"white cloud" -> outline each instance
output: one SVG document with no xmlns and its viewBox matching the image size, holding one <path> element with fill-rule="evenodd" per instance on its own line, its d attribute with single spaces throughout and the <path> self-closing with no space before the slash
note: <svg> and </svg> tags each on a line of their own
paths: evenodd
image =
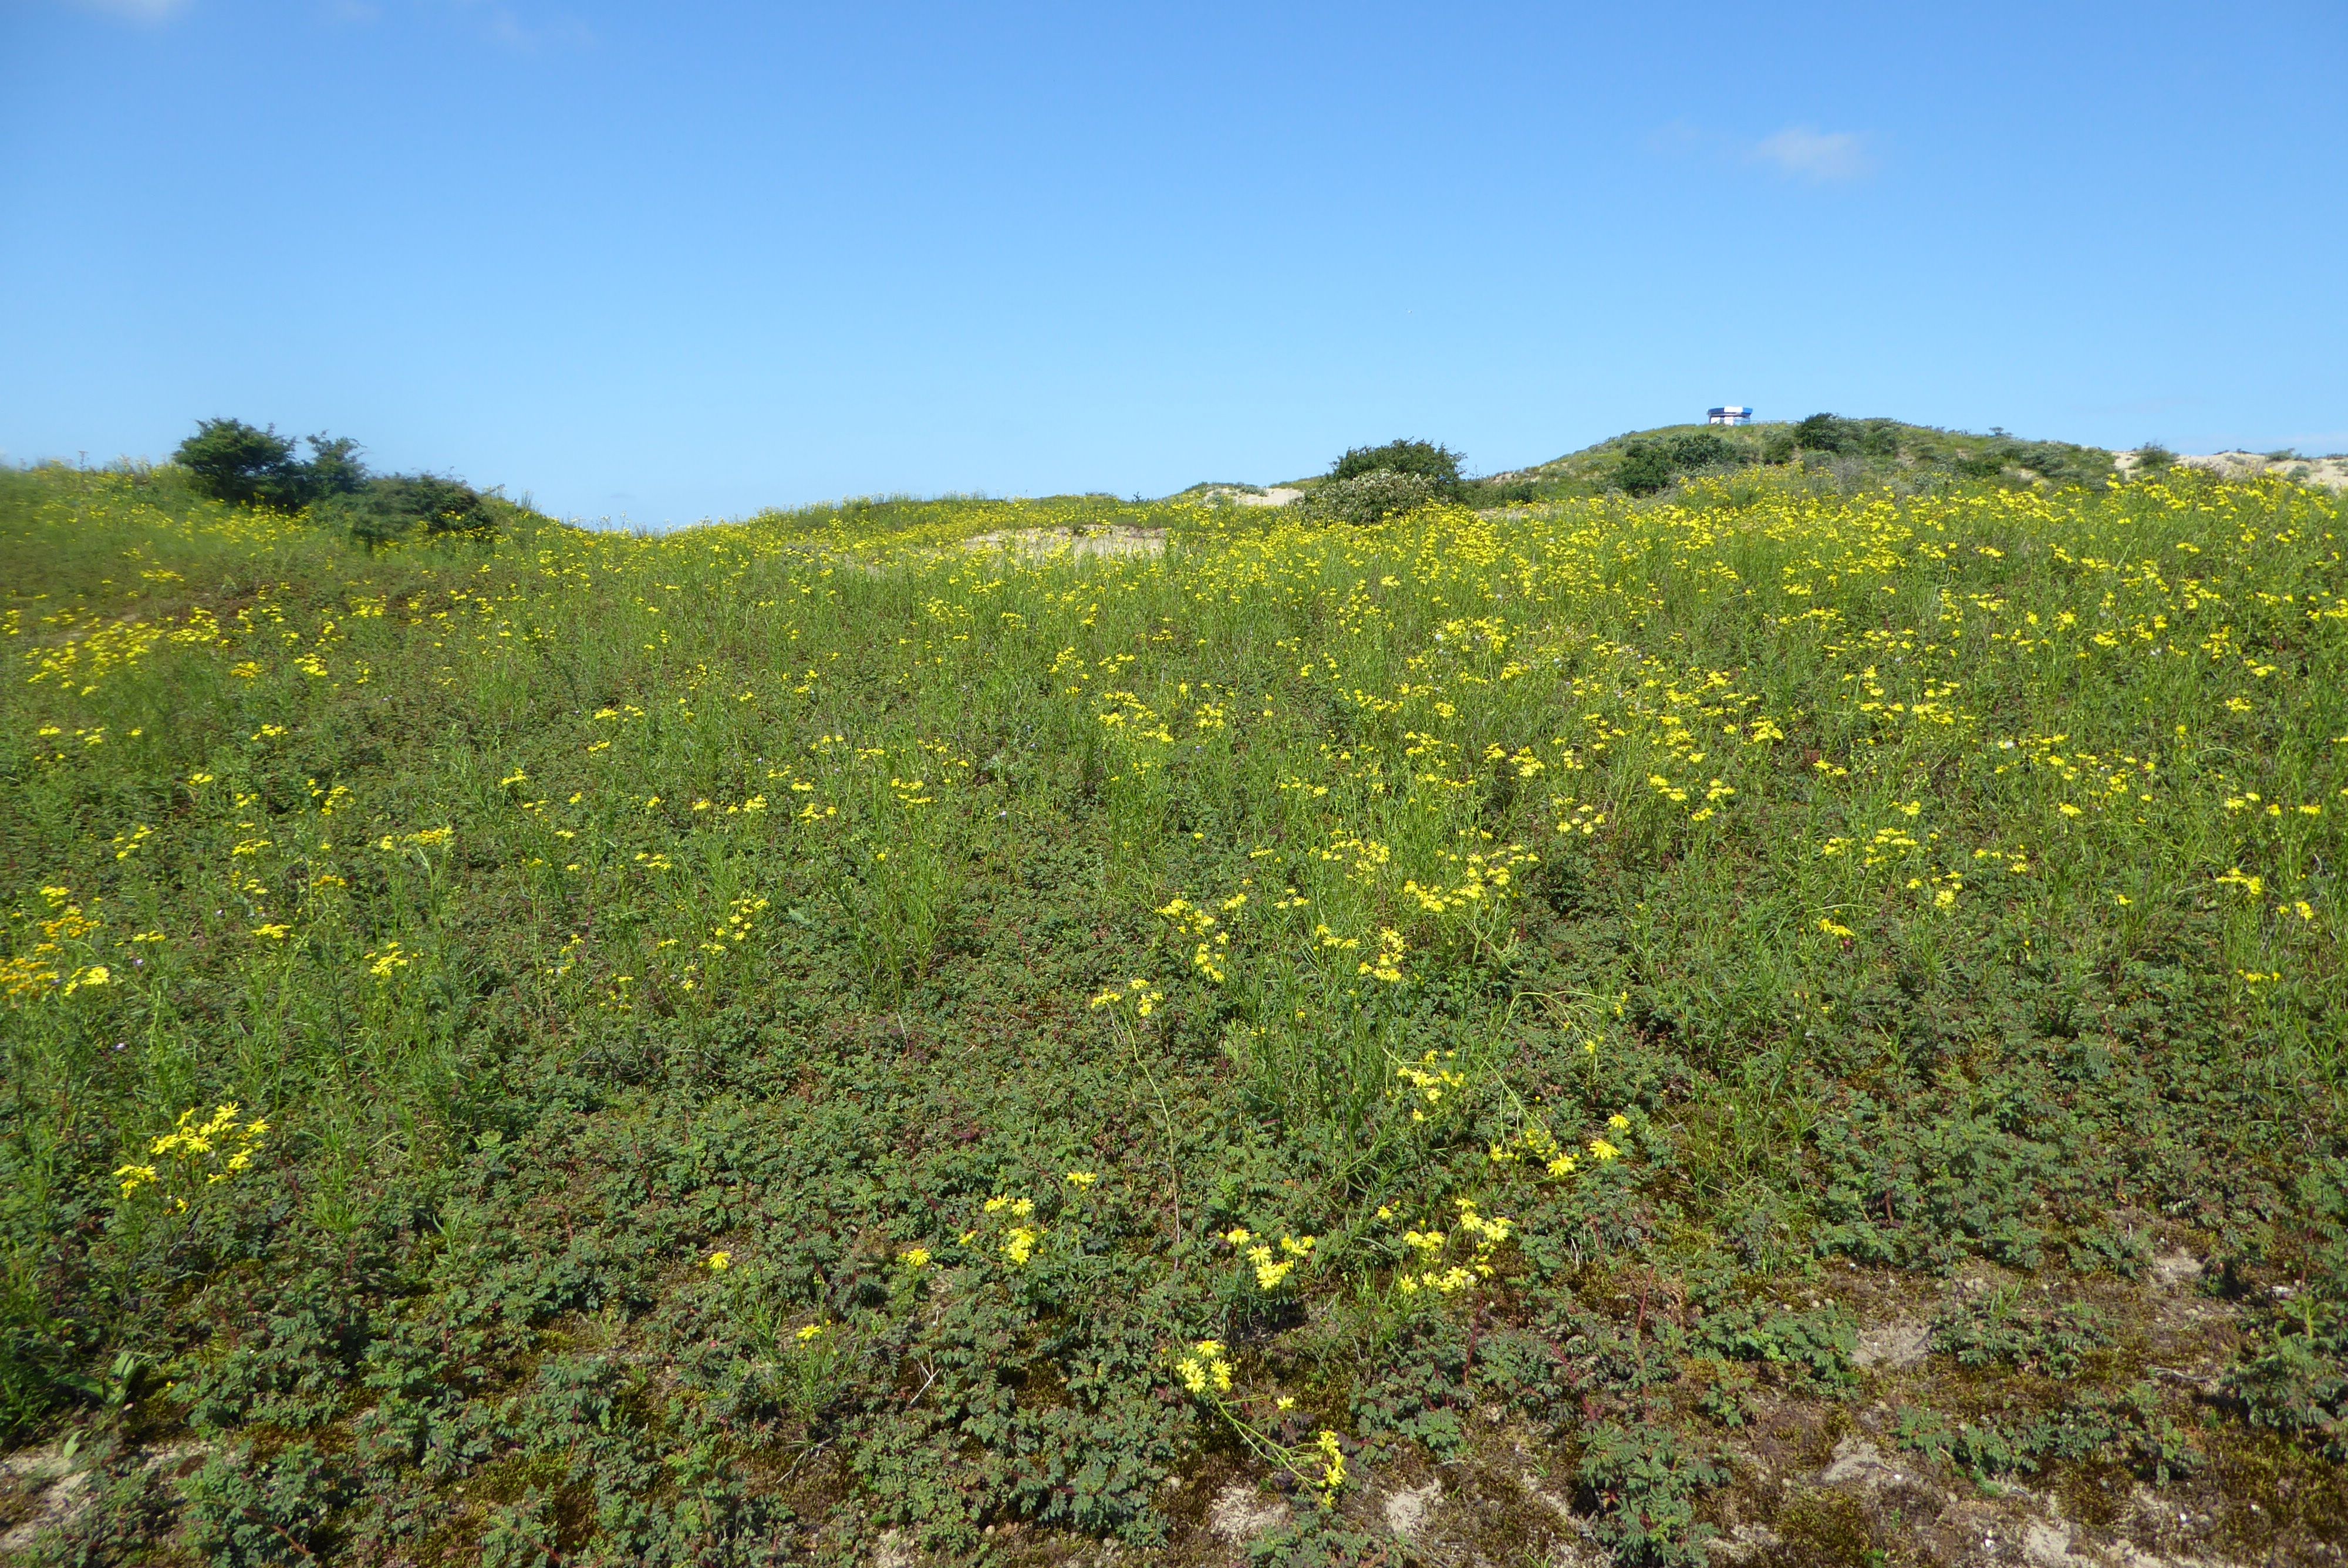
<svg viewBox="0 0 2348 1568">
<path fill-rule="evenodd" d="M 1878 167 L 1863 136 L 1848 132 L 1824 132 L 1809 127 L 1787 127 L 1760 140 L 1746 151 L 1747 161 L 1769 165 L 1784 174 L 1818 183 L 1843 181 L 1859 179 Z"/>
<path fill-rule="evenodd" d="M 141 23 L 155 24 L 166 21 L 187 7 L 191 0 L 75 0 L 80 8 L 109 15 Z"/>
</svg>

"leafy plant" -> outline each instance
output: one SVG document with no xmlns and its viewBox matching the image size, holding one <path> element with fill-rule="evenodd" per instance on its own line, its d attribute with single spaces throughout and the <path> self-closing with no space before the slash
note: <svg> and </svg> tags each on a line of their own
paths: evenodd
<svg viewBox="0 0 2348 1568">
<path fill-rule="evenodd" d="M 1333 464 L 1329 478 L 1342 482 L 1381 472 L 1417 477 L 1428 482 L 1434 495 L 1448 499 L 1456 497 L 1462 483 L 1460 467 L 1464 456 L 1438 444 L 1411 439 L 1398 439 L 1378 446 L 1350 448 Z"/>
<path fill-rule="evenodd" d="M 1713 1532 L 1695 1518 L 1695 1502 L 1704 1491 L 1725 1484 L 1729 1474 L 1702 1450 L 1693 1448 L 1667 1426 L 1647 1423 L 1632 1427 L 1609 1421 L 1590 1433 L 1579 1471 L 1582 1500 L 1596 1518 L 1596 1533 L 1622 1563 L 1666 1568 L 1692 1568 L 1710 1561 L 1703 1544 Z"/>
<path fill-rule="evenodd" d="M 295 441 L 276 435 L 273 425 L 263 430 L 232 418 L 199 420 L 196 433 L 180 443 L 174 459 L 189 472 L 201 492 L 230 504 L 295 508 L 307 502 L 314 491 L 311 474 L 294 456 Z M 345 454 L 336 452 L 337 466 Z"/>
<path fill-rule="evenodd" d="M 1377 469 L 1323 483 L 1307 495 L 1301 514 L 1359 527 L 1378 523 L 1390 517 L 1411 511 L 1433 502 L 1439 493 L 1437 482 L 1422 474 Z"/>
</svg>

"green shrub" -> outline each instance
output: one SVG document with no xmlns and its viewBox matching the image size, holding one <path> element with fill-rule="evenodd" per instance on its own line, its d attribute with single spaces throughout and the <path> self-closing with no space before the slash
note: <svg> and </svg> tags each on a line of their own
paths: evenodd
<svg viewBox="0 0 2348 1568">
<path fill-rule="evenodd" d="M 1627 445 L 1616 475 L 1618 486 L 1636 496 L 1659 492 L 1683 475 L 1736 466 L 1744 460 L 1736 448 L 1712 430 L 1688 432 L 1659 441 L 1632 441 Z"/>
<path fill-rule="evenodd" d="M 1644 1422 L 1627 1426 L 1610 1421 L 1591 1431 L 1579 1472 L 1581 1503 L 1595 1519 L 1593 1532 L 1622 1563 L 1667 1568 L 1695 1568 L 1708 1561 L 1704 1543 L 1713 1531 L 1695 1517 L 1695 1501 L 1700 1493 L 1727 1481 L 1727 1472 L 1667 1427 Z"/>
<path fill-rule="evenodd" d="M 493 528 L 495 519 L 485 497 L 463 481 L 429 475 L 378 477 L 354 492 L 329 497 L 313 509 L 318 520 L 346 529 L 354 538 L 372 548 L 419 530 L 428 536 L 482 531 Z"/>
<path fill-rule="evenodd" d="M 353 437 L 329 437 L 323 432 L 306 438 L 314 455 L 305 467 L 310 494 L 315 498 L 355 493 L 368 482 L 369 472 L 358 456 L 361 447 Z"/>
<path fill-rule="evenodd" d="M 197 434 L 180 445 L 175 457 L 199 492 L 233 505 L 262 506 L 288 510 L 309 507 L 314 520 L 344 530 L 370 548 L 419 530 L 427 535 L 477 532 L 494 527 L 494 515 L 482 494 L 462 480 L 427 474 L 379 476 L 369 473 L 355 439 L 318 434 L 305 438 L 313 455 L 307 462 L 295 459 L 294 439 L 232 419 L 200 420 Z"/>
<path fill-rule="evenodd" d="M 1622 488 L 1634 495 L 1653 494 L 1667 487 L 1676 476 L 1669 455 L 1660 444 L 1632 441 L 1626 448 L 1617 472 L 1617 482 Z"/>
<path fill-rule="evenodd" d="M 1329 477 L 1342 482 L 1383 471 L 1423 477 L 1432 487 L 1433 493 L 1447 500 L 1458 497 L 1462 484 L 1460 467 L 1462 455 L 1439 445 L 1420 440 L 1397 439 L 1381 446 L 1351 448 L 1334 464 Z"/>
<path fill-rule="evenodd" d="M 1950 466 L 1960 475 L 1968 478 L 1994 478 L 2003 472 L 2006 465 L 2005 456 L 1999 448 L 1991 447 L 1979 450 L 1961 452 L 1951 459 Z"/>
<path fill-rule="evenodd" d="M 1804 418 L 1796 425 L 1793 434 L 1797 446 L 1802 449 L 1840 455 L 1859 450 L 1861 433 L 1854 422 L 1829 413 L 1818 413 Z"/>
<path fill-rule="evenodd" d="M 1385 469 L 1375 469 L 1331 481 L 1310 493 L 1303 507 L 1306 515 L 1364 527 L 1422 507 L 1442 497 L 1437 483 L 1423 474 Z"/>
<path fill-rule="evenodd" d="M 294 440 L 276 435 L 273 425 L 263 430 L 232 418 L 199 420 L 197 433 L 182 442 L 174 454 L 177 461 L 188 470 L 200 491 L 214 498 L 237 505 L 261 505 L 293 509 L 305 503 L 311 493 L 310 470 L 294 457 Z"/>
<path fill-rule="evenodd" d="M 1677 436 L 1667 446 L 1674 466 L 1683 473 L 1736 466 L 1742 460 L 1737 449 L 1715 432 L 1704 429 Z"/>
</svg>

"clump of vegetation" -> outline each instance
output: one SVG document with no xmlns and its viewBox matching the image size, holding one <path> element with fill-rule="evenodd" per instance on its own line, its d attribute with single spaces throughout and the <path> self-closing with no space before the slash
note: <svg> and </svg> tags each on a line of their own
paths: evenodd
<svg viewBox="0 0 2348 1568">
<path fill-rule="evenodd" d="M 1687 476 L 1731 468 L 1753 460 L 1750 455 L 1733 446 L 1715 431 L 1703 428 L 1656 440 L 1633 440 L 1625 446 L 1616 478 L 1622 488 L 1634 495 L 1652 494 Z"/>
<path fill-rule="evenodd" d="M 313 456 L 298 461 L 294 440 L 233 419 L 206 419 L 177 450 L 175 459 L 199 493 L 224 503 L 293 511 L 307 508 L 315 520 L 345 531 L 372 548 L 415 531 L 431 535 L 480 531 L 496 526 L 493 500 L 460 480 L 431 475 L 371 475 L 359 456 L 361 449 L 355 439 L 317 435 L 306 438 Z"/>
<path fill-rule="evenodd" d="M 1438 498 L 1436 484 L 1424 475 L 1387 469 L 1377 469 L 1341 478 L 1335 478 L 1310 491 L 1303 501 L 1304 515 L 1356 526 L 1365 526 L 1425 507 Z"/>
<path fill-rule="evenodd" d="M 1854 421 L 1826 412 L 1807 416 L 1794 425 L 1792 434 L 1796 448 L 1840 455 L 1860 455 L 1881 457 L 1897 456 L 1900 449 L 1900 427 L 1896 421 L 1876 418 Z"/>
<path fill-rule="evenodd" d="M 1690 481 L 1748 483 L 1770 468 L 1792 468 L 1814 492 L 1840 495 L 1886 488 L 1903 493 L 1931 492 L 1982 479 L 2012 487 L 2103 487 L 2114 476 L 2110 454 L 2061 443 L 2023 441 L 1998 431 L 1983 436 L 1934 429 L 1881 418 L 1849 418 L 1823 412 L 1796 422 L 1728 426 L 1688 425 L 1626 435 L 1535 467 L 1464 484 L 1461 499 L 1480 507 L 1551 502 L 1616 492 L 1648 497 Z"/>
<path fill-rule="evenodd" d="M 354 440 L 318 435 L 307 438 L 314 456 L 306 462 L 296 458 L 296 441 L 232 418 L 199 420 L 197 431 L 179 446 L 174 457 L 201 493 L 229 504 L 296 510 L 320 498 L 357 490 L 366 479 Z"/>
<path fill-rule="evenodd" d="M 1310 490 L 1303 503 L 1304 516 L 1362 527 L 1442 500 L 1457 500 L 1463 493 L 1459 454 L 1439 445 L 1419 440 L 1399 439 L 1381 446 L 1350 448 L 1333 466 L 1327 477 Z"/>
<path fill-rule="evenodd" d="M 2338 497 L 2185 472 L 2099 490 L 1993 476 L 1839 498 L 1834 453 L 1763 461 L 1779 429 L 1723 432 L 1668 505 L 1605 493 L 1494 517 L 1431 491 L 1377 522 L 1191 504 L 880 500 L 641 538 L 498 509 L 497 530 L 397 531 L 366 549 L 309 511 L 192 497 L 169 474 L 0 471 L 0 1421 L 15 1442 L 72 1439 L 89 1501 L 40 1550 L 81 1563 L 872 1562 L 883 1532 L 942 1561 L 1189 1545 L 1230 1476 L 1291 1489 L 1265 1552 L 1355 1562 L 1392 1546 L 1378 1499 L 1438 1462 L 1454 1495 L 1524 1498 L 1528 1465 L 1582 1519 L 1509 1528 L 1588 1531 L 1626 1563 L 1694 1564 L 1726 1516 L 1864 1543 L 1866 1524 L 1743 1487 L 1757 1427 L 1796 1412 L 1835 1432 L 1884 1396 L 1914 1511 L 1976 1480 L 2129 1495 L 2216 1519 L 2195 1550 L 2251 1562 L 2250 1496 L 2315 1561 L 2348 1398 L 2339 865 L 2348 802 L 2348 598 Z M 2012 1286 L 1943 1312 L 1910 1382 L 1869 1388 L 1856 1302 L 1936 1297 L 1971 1271 Z M 2208 1260 L 2186 1362 L 2144 1349 L 2152 1256 Z M 1117 550 L 1016 551 L 1004 538 L 1114 536 Z"/>
<path fill-rule="evenodd" d="M 1460 490 L 1462 455 L 1440 445 L 1421 440 L 1399 439 L 1382 446 L 1350 448 L 1332 466 L 1330 478 L 1341 482 L 1383 472 L 1418 477 L 1426 480 L 1438 497 L 1456 499 Z"/>
<path fill-rule="evenodd" d="M 377 547 L 417 530 L 427 535 L 476 532 L 496 527 L 490 499 L 462 481 L 428 475 L 388 476 L 370 479 L 354 491 L 331 497 L 312 508 L 319 520 L 342 528 L 362 542 Z"/>
</svg>

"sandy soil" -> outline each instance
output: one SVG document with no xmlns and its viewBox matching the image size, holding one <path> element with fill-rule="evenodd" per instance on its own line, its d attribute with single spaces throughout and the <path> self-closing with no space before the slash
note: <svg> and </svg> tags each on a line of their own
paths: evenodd
<svg viewBox="0 0 2348 1568">
<path fill-rule="evenodd" d="M 1276 487 L 1266 488 L 1234 486 L 1216 486 L 1200 492 L 1200 499 L 1210 503 L 1220 501 L 1245 507 L 1279 507 L 1292 503 L 1303 496 L 1303 490 L 1294 487 Z"/>
<path fill-rule="evenodd" d="M 986 533 L 964 541 L 964 548 L 974 551 L 994 549 L 1037 559 L 1059 556 L 1148 557 L 1162 554 L 1166 544 L 1165 530 L 1124 528 L 1081 532 L 1058 529 L 1035 528 Z"/>
<path fill-rule="evenodd" d="M 2204 455 L 2179 455 L 2177 463 L 2208 470 L 2230 480 L 2273 477 L 2335 489 L 2348 488 L 2348 457 L 2333 456 L 2274 460 L 2259 454 L 2237 450 Z M 2132 472 L 2138 464 L 2136 452 L 2116 452 L 2115 464 L 2123 477 Z"/>
</svg>

